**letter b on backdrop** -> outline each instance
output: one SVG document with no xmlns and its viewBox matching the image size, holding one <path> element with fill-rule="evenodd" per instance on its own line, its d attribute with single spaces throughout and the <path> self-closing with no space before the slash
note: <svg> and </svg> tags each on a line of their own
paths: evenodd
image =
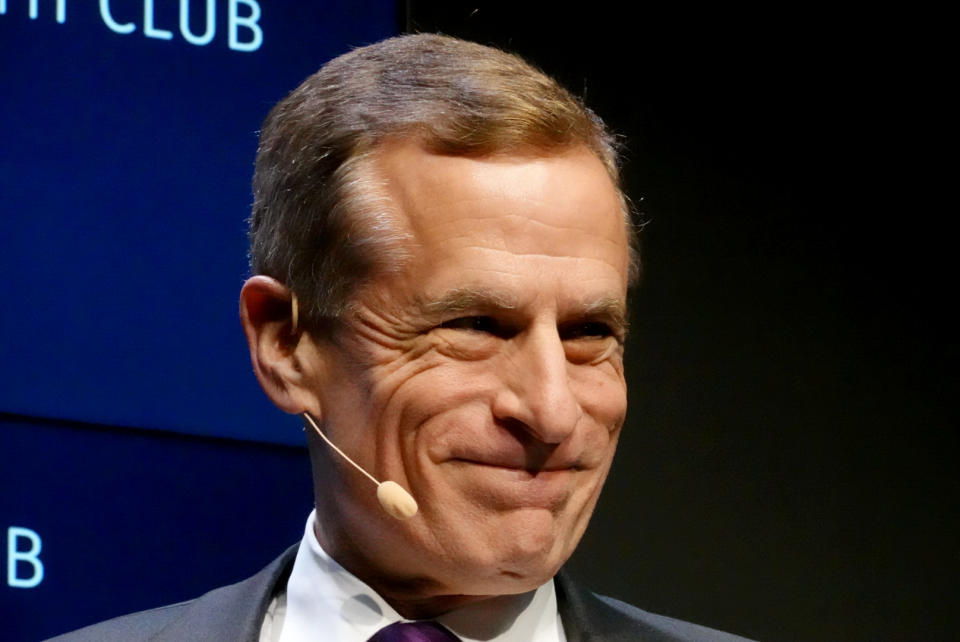
<svg viewBox="0 0 960 642">
<path fill-rule="evenodd" d="M 34 531 L 24 527 L 10 526 L 7 533 L 7 582 L 9 586 L 19 588 L 34 588 L 42 582 L 44 575 L 44 567 L 39 557 L 42 546 L 41 537 Z M 20 571 L 27 570 L 28 566 L 31 572 L 29 575 L 20 575 Z M 28 542 L 26 546 L 21 545 L 23 541 Z"/>
</svg>

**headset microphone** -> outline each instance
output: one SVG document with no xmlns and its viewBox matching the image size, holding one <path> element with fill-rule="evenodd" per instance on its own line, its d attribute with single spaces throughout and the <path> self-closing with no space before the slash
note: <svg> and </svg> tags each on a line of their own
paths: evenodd
<svg viewBox="0 0 960 642">
<path fill-rule="evenodd" d="M 395 482 L 388 480 L 381 483 L 356 463 L 333 443 L 321 430 L 313 418 L 308 412 L 303 412 L 303 416 L 326 443 L 362 473 L 377 485 L 377 498 L 382 508 L 393 517 L 401 520 L 409 518 L 419 512 L 417 503 L 408 491 Z"/>
</svg>

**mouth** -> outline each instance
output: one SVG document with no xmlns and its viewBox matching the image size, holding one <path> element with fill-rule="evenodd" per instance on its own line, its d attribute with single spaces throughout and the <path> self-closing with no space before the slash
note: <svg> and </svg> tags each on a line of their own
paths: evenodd
<svg viewBox="0 0 960 642">
<path fill-rule="evenodd" d="M 548 465 L 537 465 L 521 464 L 511 461 L 505 461 L 463 458 L 459 457 L 451 460 L 451 462 L 506 471 L 513 471 L 519 476 L 525 476 L 531 478 L 551 473 L 570 471 L 577 471 L 581 469 L 577 462 L 568 462 L 552 463 Z"/>
<path fill-rule="evenodd" d="M 482 503 L 504 510 L 527 507 L 536 508 L 558 509 L 564 505 L 574 490 L 576 477 L 581 468 L 574 466 L 550 466 L 534 470 L 508 462 L 491 461 L 457 458 L 448 461 L 458 478 L 462 480 L 465 494 Z"/>
</svg>

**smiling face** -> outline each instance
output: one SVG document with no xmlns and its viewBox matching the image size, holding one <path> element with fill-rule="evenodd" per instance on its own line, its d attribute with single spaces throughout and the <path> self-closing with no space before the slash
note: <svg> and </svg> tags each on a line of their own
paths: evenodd
<svg viewBox="0 0 960 642">
<path fill-rule="evenodd" d="M 601 162 L 585 148 L 543 155 L 472 158 L 436 155 L 407 142 L 382 147 L 374 162 L 390 203 L 410 235 L 409 260 L 398 273 L 380 278 L 354 295 L 351 312 L 330 339 L 301 341 L 297 349 L 310 411 L 320 417 L 330 439 L 379 479 L 397 481 L 416 497 L 421 511 L 406 522 L 389 518 L 377 504 L 374 485 L 312 437 L 321 544 L 336 559 L 406 613 L 433 614 L 472 596 L 518 593 L 543 584 L 568 559 L 584 531 L 608 471 L 627 406 L 622 358 L 625 327 L 628 250 L 626 229 L 617 193 Z"/>
</svg>

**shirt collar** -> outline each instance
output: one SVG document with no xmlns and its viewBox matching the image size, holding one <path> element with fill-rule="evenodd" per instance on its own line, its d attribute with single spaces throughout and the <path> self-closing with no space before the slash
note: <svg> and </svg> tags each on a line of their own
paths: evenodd
<svg viewBox="0 0 960 642">
<path fill-rule="evenodd" d="M 307 642 L 321 638 L 355 642 L 364 642 L 382 627 L 405 619 L 371 588 L 337 563 L 321 547 L 314 533 L 316 514 L 314 510 L 308 518 L 304 534 L 287 585 L 285 610 L 279 642 Z M 562 642 L 564 638 L 558 614 L 553 579 L 535 590 L 521 595 L 502 596 L 468 605 L 435 618 L 467 642 Z"/>
</svg>

